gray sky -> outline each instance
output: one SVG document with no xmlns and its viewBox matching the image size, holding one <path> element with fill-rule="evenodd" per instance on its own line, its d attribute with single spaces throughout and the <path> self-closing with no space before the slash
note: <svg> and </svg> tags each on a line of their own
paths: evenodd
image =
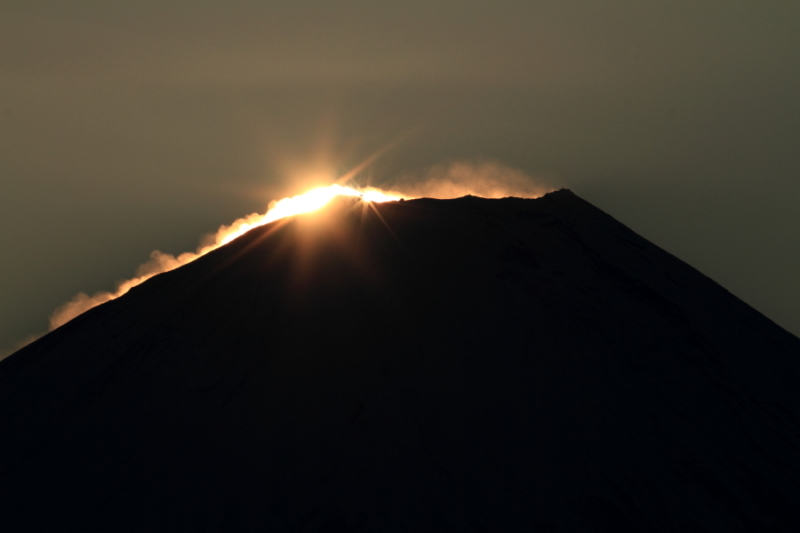
<svg viewBox="0 0 800 533">
<path fill-rule="evenodd" d="M 195 249 L 200 236 L 253 211 L 263 212 L 269 199 L 299 192 L 323 168 L 343 172 L 392 141 L 392 148 L 368 170 L 377 183 L 453 161 L 497 160 L 557 187 L 568 187 L 647 238 L 696 267 L 793 333 L 800 334 L 800 103 L 800 3 L 794 1 L 502 1 L 260 2 L 250 1 L 98 2 L 71 0 L 67 2 L 0 2 L 0 321 L 0 351 L 28 335 L 45 330 L 50 312 L 78 292 L 113 289 L 115 281 L 130 277 L 154 248 L 173 253 Z"/>
</svg>

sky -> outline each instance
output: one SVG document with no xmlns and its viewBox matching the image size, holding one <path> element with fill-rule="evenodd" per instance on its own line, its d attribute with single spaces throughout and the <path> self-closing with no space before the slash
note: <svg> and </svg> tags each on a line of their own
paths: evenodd
<svg viewBox="0 0 800 533">
<path fill-rule="evenodd" d="M 116 281 L 129 278 L 155 248 L 173 254 L 195 249 L 201 236 L 252 212 L 265 212 L 268 202 L 335 178 L 379 151 L 381 155 L 356 178 L 374 185 L 419 181 L 455 165 L 509 169 L 547 187 L 566 187 L 705 274 L 794 334 L 800 335 L 800 47 L 800 1 L 679 0 L 445 1 L 156 1 L 119 2 L 78 0 L 17 2 L 0 0 L 0 317 L 0 353 L 33 334 L 45 331 L 52 310 L 78 293 L 113 289 Z"/>
</svg>

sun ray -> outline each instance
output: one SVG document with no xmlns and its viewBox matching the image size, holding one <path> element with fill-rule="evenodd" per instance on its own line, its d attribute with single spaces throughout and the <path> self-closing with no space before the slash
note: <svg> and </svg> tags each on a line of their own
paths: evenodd
<svg viewBox="0 0 800 533">
<path fill-rule="evenodd" d="M 367 205 L 372 209 L 383 224 L 404 251 L 407 251 L 406 247 L 404 246 L 402 242 L 386 221 L 379 211 L 374 203 L 370 202 Z"/>
<path fill-rule="evenodd" d="M 395 147 L 411 134 L 411 129 L 397 134 L 394 139 L 389 142 L 379 149 L 374 152 L 363 161 L 357 165 L 344 175 L 337 179 L 335 183 L 341 185 L 349 182 L 366 169 L 374 162 L 390 150 Z M 368 180 L 367 184 L 367 188 L 371 188 L 371 180 Z"/>
</svg>

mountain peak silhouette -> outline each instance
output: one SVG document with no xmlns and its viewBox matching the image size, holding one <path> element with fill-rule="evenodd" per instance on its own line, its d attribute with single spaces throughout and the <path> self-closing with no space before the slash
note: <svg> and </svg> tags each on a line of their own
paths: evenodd
<svg viewBox="0 0 800 533">
<path fill-rule="evenodd" d="M 567 190 L 534 199 L 419 199 L 370 206 L 351 199 L 314 214 L 293 217 L 258 228 L 183 267 L 152 278 L 124 296 L 90 310 L 0 363 L 0 529 L 7 531 L 555 531 L 800 530 L 800 341 L 703 275 Z"/>
</svg>

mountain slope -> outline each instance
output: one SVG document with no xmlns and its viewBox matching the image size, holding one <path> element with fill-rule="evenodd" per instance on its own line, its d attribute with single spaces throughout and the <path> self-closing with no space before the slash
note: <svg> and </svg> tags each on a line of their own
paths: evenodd
<svg viewBox="0 0 800 533">
<path fill-rule="evenodd" d="M 534 200 L 502 199 L 415 200 L 377 205 L 378 214 L 346 200 L 317 214 L 297 217 L 256 229 L 184 267 L 153 278 L 125 296 L 91 310 L 0 363 L 0 523 L 4 530 L 369 531 L 525 531 L 716 530 L 791 531 L 800 529 L 800 341 L 696 271 L 566 190 Z"/>
</svg>

